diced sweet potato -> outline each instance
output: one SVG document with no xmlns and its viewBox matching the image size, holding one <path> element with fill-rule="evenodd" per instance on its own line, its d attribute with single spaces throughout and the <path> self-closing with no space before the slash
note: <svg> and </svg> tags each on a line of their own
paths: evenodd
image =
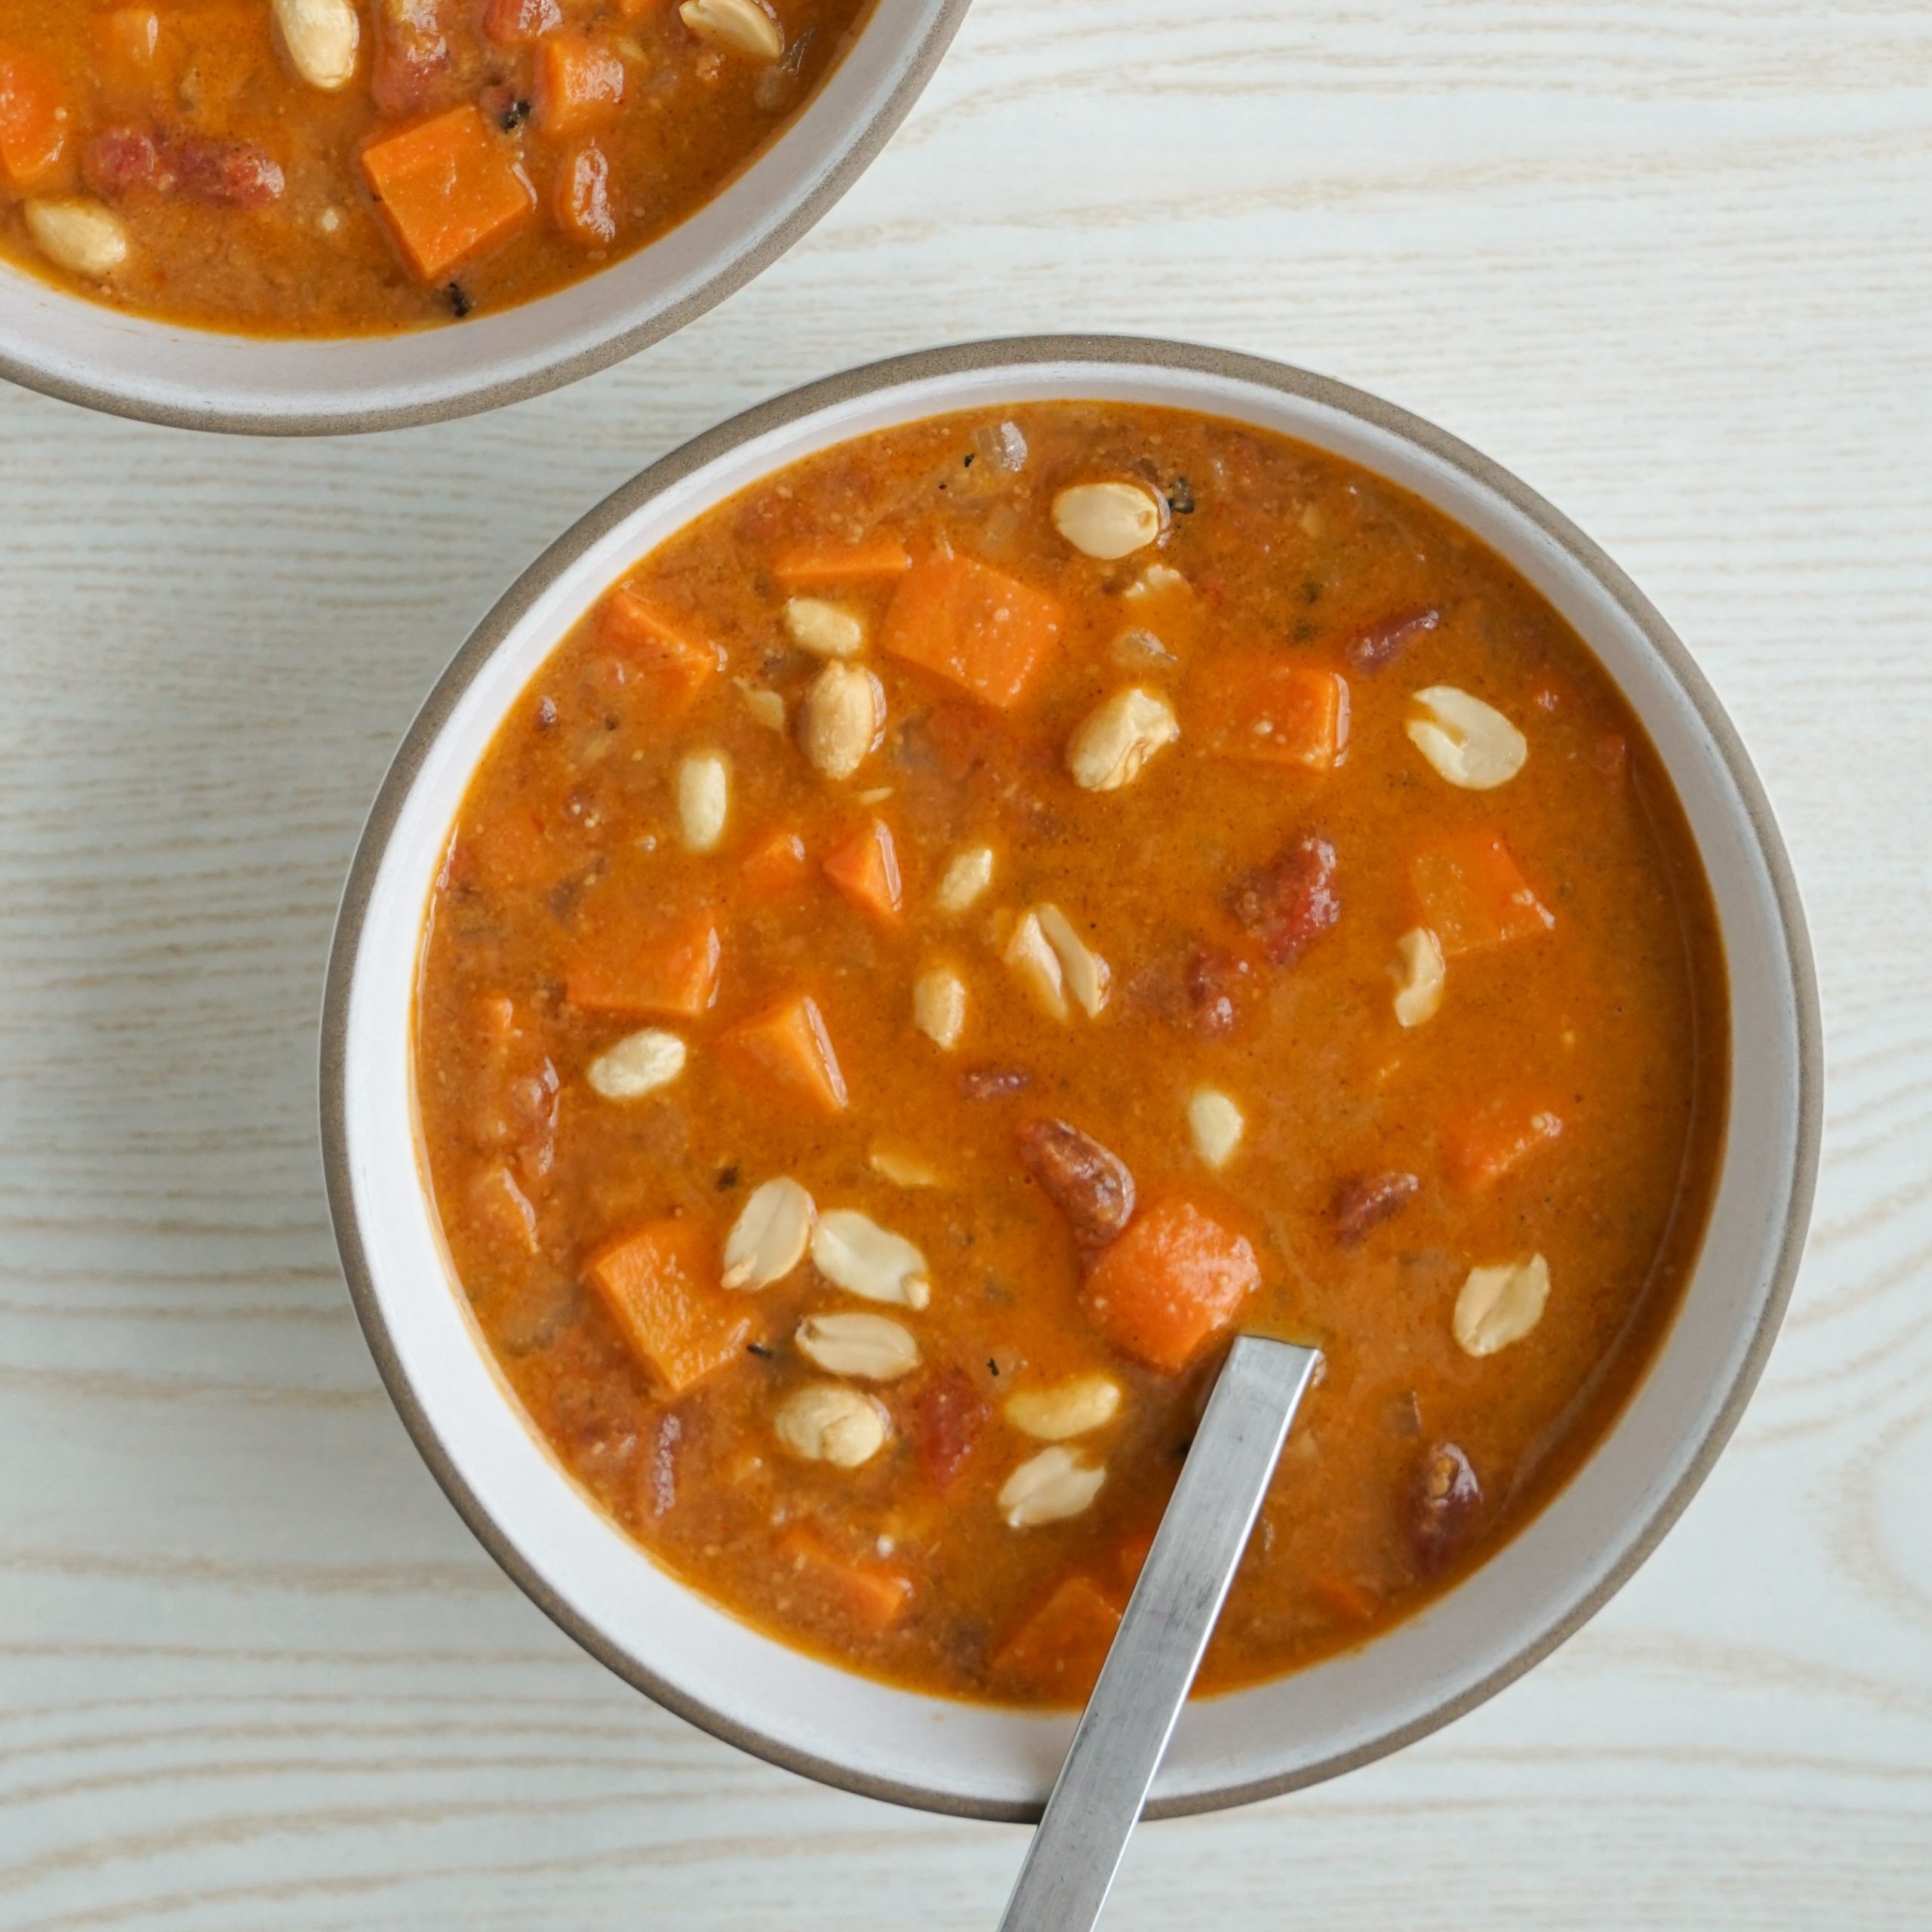
<svg viewBox="0 0 1932 1932">
<path fill-rule="evenodd" d="M 561 25 L 563 16 L 558 0 L 488 0 L 481 23 L 485 35 L 500 45 L 515 47 L 533 45 Z"/>
<path fill-rule="evenodd" d="M 1555 926 L 1554 917 L 1538 900 L 1500 838 L 1484 829 L 1465 832 L 1417 855 L 1411 863 L 1411 878 L 1422 923 L 1435 932 L 1445 956 L 1451 958 L 1545 933 Z"/>
<path fill-rule="evenodd" d="M 1552 1106 L 1526 1095 L 1503 1096 L 1450 1123 L 1444 1131 L 1442 1149 L 1444 1171 L 1454 1185 L 1469 1191 L 1481 1191 L 1497 1183 L 1555 1141 L 1563 1132 L 1563 1121 Z"/>
<path fill-rule="evenodd" d="M 828 1113 L 842 1111 L 849 1101 L 847 1087 L 820 1011 L 811 995 L 796 992 L 740 1024 L 720 1038 L 719 1051 L 728 1060 L 764 1077 L 790 1094 L 805 1098 Z"/>
<path fill-rule="evenodd" d="M 879 1562 L 851 1559 L 839 1554 L 808 1531 L 794 1528 L 780 1541 L 778 1561 L 792 1583 L 819 1607 L 828 1608 L 869 1632 L 882 1632 L 896 1623 L 914 1601 L 913 1579 L 905 1571 Z"/>
<path fill-rule="evenodd" d="M 694 637 L 632 590 L 620 586 L 607 597 L 598 622 L 599 645 L 620 657 L 644 680 L 651 696 L 669 715 L 684 709 L 721 667 L 720 654 L 714 645 Z"/>
<path fill-rule="evenodd" d="M 905 575 L 890 607 L 879 638 L 882 649 L 958 685 L 986 703 L 1002 709 L 1017 705 L 1058 642 L 1063 625 L 1064 609 L 1057 598 L 969 558 L 934 556 L 919 562 Z"/>
<path fill-rule="evenodd" d="M 598 40 L 580 35 L 558 33 L 544 37 L 539 44 L 532 97 L 533 118 L 540 131 L 552 138 L 568 138 L 598 127 L 612 118 L 623 103 L 626 72 L 622 60 L 611 48 Z"/>
<path fill-rule="evenodd" d="M 1054 1701 L 1071 1704 L 1081 1703 L 1091 1694 L 1120 1624 L 1122 1611 L 1093 1580 L 1081 1574 L 1065 1578 L 993 1655 L 995 1672 Z"/>
<path fill-rule="evenodd" d="M 742 875 L 747 891 L 759 900 L 770 901 L 786 897 L 802 887 L 809 873 L 809 860 L 804 840 L 795 830 L 782 827 L 768 834 L 753 847 L 743 861 Z"/>
<path fill-rule="evenodd" d="M 66 102 L 57 75 L 39 57 L 27 52 L 0 50 L 0 169 L 13 188 L 26 192 L 49 183 L 58 174 L 66 146 Z"/>
<path fill-rule="evenodd" d="M 611 193 L 611 168 L 608 156 L 595 141 L 585 140 L 568 149 L 558 163 L 552 192 L 551 209 L 559 228 L 580 246 L 591 249 L 607 248 L 615 241 L 619 228 Z"/>
<path fill-rule="evenodd" d="M 894 537 L 875 536 L 852 544 L 829 541 L 793 547 L 781 553 L 774 562 L 774 574 L 781 583 L 798 588 L 898 578 L 911 568 L 911 558 L 903 544 Z"/>
<path fill-rule="evenodd" d="M 573 1004 L 586 1011 L 663 1018 L 692 1018 L 709 1010 L 715 996 L 722 948 L 712 914 L 703 909 L 671 915 L 620 899 L 608 906 L 587 906 L 566 977 L 566 994 Z"/>
<path fill-rule="evenodd" d="M 514 800 L 495 815 L 463 832 L 458 853 L 472 860 L 483 881 L 494 891 L 544 890 L 556 884 L 569 869 L 574 855 L 566 843 L 557 837 L 543 813 L 527 799 Z"/>
<path fill-rule="evenodd" d="M 890 828 L 881 820 L 874 819 L 863 831 L 836 848 L 824 861 L 824 870 L 834 884 L 859 909 L 882 921 L 896 921 L 903 910 L 902 882 L 896 847 Z"/>
<path fill-rule="evenodd" d="M 608 1309 L 632 1352 L 666 1393 L 680 1394 L 739 1355 L 753 1330 L 753 1315 L 744 1299 L 718 1285 L 718 1249 L 712 1232 L 693 1218 L 650 1223 L 600 1251 L 586 1264 L 586 1278 Z"/>
<path fill-rule="evenodd" d="M 1232 656 L 1215 666 L 1212 678 L 1195 700 L 1192 733 L 1208 750 L 1226 758 L 1327 771 L 1340 762 L 1346 749 L 1349 716 L 1347 685 L 1340 675 L 1279 653 L 1255 652 Z"/>
<path fill-rule="evenodd" d="M 1100 1256 L 1088 1275 L 1081 1298 L 1088 1319 L 1115 1347 L 1157 1369 L 1173 1374 L 1184 1367 L 1233 1322 L 1260 1280 L 1259 1266 L 1251 1244 L 1183 1197 L 1171 1196 L 1146 1209 Z"/>
<path fill-rule="evenodd" d="M 511 146 L 494 132 L 476 106 L 465 104 L 379 140 L 361 151 L 362 171 L 411 264 L 425 281 L 436 281 L 509 237 L 531 217 L 537 198 Z"/>
</svg>

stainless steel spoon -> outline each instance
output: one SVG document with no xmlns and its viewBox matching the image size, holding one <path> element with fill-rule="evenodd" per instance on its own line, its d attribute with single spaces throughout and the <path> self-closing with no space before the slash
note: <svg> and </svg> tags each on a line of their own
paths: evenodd
<svg viewBox="0 0 1932 1932">
<path fill-rule="evenodd" d="M 1318 1358 L 1316 1350 L 1244 1335 L 1231 1349 L 1150 1551 L 1032 1841 L 1001 1923 L 1001 1932 L 1088 1932 L 1097 1924 L 1229 1589 L 1293 1418 Z"/>
</svg>

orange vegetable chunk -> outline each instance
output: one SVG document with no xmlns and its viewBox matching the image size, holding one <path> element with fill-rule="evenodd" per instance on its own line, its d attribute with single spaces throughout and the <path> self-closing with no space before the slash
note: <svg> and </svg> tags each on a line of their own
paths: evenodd
<svg viewBox="0 0 1932 1932">
<path fill-rule="evenodd" d="M 559 34 L 544 38 L 539 44 L 532 97 L 533 117 L 538 128 L 549 137 L 566 137 L 583 133 L 610 120 L 621 105 L 626 89 L 623 62 L 611 47 L 587 36 Z"/>
<path fill-rule="evenodd" d="M 587 912 L 566 977 L 566 994 L 573 1004 L 586 1011 L 667 1018 L 694 1018 L 709 1010 L 715 996 L 722 947 L 715 919 L 707 909 L 666 915 L 658 909 L 620 900 L 598 916 L 595 907 Z"/>
<path fill-rule="evenodd" d="M 897 1623 L 912 1604 L 915 1591 L 912 1578 L 903 1571 L 879 1563 L 847 1559 L 808 1531 L 794 1528 L 778 1544 L 778 1561 L 811 1600 L 871 1632 L 881 1632 Z"/>
<path fill-rule="evenodd" d="M 562 24 L 563 15 L 558 0 L 490 0 L 482 15 L 481 26 L 485 36 L 501 46 L 531 45 Z"/>
<path fill-rule="evenodd" d="M 709 1230 L 694 1219 L 669 1219 L 648 1223 L 595 1254 L 586 1265 L 586 1278 L 616 1321 L 628 1346 L 666 1393 L 680 1394 L 738 1356 L 751 1334 L 754 1317 L 744 1300 L 718 1285 L 718 1246 Z"/>
<path fill-rule="evenodd" d="M 561 229 L 579 245 L 589 248 L 606 248 L 617 239 L 618 225 L 611 199 L 611 170 L 608 158 L 595 141 L 584 141 L 569 149 L 558 164 L 552 195 L 552 212 Z"/>
<path fill-rule="evenodd" d="M 28 192 L 50 181 L 59 168 L 66 147 L 65 100 L 57 79 L 51 69 L 32 54 L 0 50 L 0 168 L 14 189 Z"/>
<path fill-rule="evenodd" d="M 1339 764 L 1346 749 L 1349 721 L 1349 688 L 1341 675 L 1278 652 L 1259 651 L 1229 656 L 1214 666 L 1212 680 L 1198 702 L 1196 734 L 1208 750 L 1225 757 L 1327 771 Z"/>
<path fill-rule="evenodd" d="M 598 642 L 636 668 L 646 681 L 651 694 L 669 713 L 682 709 L 721 668 L 721 655 L 715 646 L 695 638 L 635 593 L 620 586 L 606 598 L 599 623 Z"/>
<path fill-rule="evenodd" d="M 768 835 L 753 848 L 743 861 L 742 875 L 747 891 L 760 900 L 769 901 L 789 897 L 802 885 L 808 875 L 809 862 L 804 841 L 795 830 L 783 827 Z"/>
<path fill-rule="evenodd" d="M 730 1031 L 719 1040 L 720 1053 L 791 1092 L 811 1100 L 827 1112 L 842 1112 L 848 1103 L 848 1089 L 820 1011 L 811 995 L 795 992 Z"/>
<path fill-rule="evenodd" d="M 857 907 L 883 921 L 897 921 L 903 907 L 901 875 L 892 832 L 882 820 L 875 818 L 863 831 L 836 848 L 823 862 L 826 875 Z"/>
<path fill-rule="evenodd" d="M 782 583 L 796 586 L 813 586 L 900 577 L 911 568 L 911 557 L 903 543 L 895 537 L 880 535 L 846 545 L 828 541 L 817 545 L 795 546 L 780 554 L 774 564 L 774 573 Z"/>
<path fill-rule="evenodd" d="M 465 104 L 386 137 L 365 148 L 360 156 L 363 173 L 411 263 L 425 281 L 435 281 L 509 236 L 528 219 L 536 205 L 536 193 L 509 144 L 496 136 L 478 108 Z"/>
<path fill-rule="evenodd" d="M 1017 704 L 1060 639 L 1065 617 L 1059 599 L 967 557 L 934 557 L 921 561 L 906 574 L 888 611 L 879 640 L 884 651 L 944 677 L 997 709 L 1009 709 Z"/>
<path fill-rule="evenodd" d="M 1078 1574 L 1064 1578 L 994 1654 L 994 1669 L 1057 1703 L 1082 1703 L 1091 1693 L 1120 1624 L 1122 1611 L 1088 1577 Z"/>
<path fill-rule="evenodd" d="M 1468 1191 L 1481 1191 L 1500 1181 L 1561 1137 L 1564 1123 L 1554 1109 L 1533 1098 L 1519 1094 L 1500 1097 L 1451 1123 L 1444 1134 L 1443 1157 L 1445 1171 L 1454 1185 Z"/>
<path fill-rule="evenodd" d="M 1554 915 L 1539 902 L 1500 838 L 1484 829 L 1468 831 L 1419 854 L 1411 863 L 1411 881 L 1423 923 L 1434 931 L 1445 955 L 1451 958 L 1545 933 L 1554 927 Z"/>
<path fill-rule="evenodd" d="M 1170 1196 L 1145 1209 L 1102 1254 L 1089 1274 L 1081 1296 L 1088 1318 L 1115 1347 L 1155 1368 L 1173 1374 L 1186 1367 L 1232 1323 L 1260 1281 L 1260 1269 L 1251 1244 L 1182 1196 Z"/>
</svg>

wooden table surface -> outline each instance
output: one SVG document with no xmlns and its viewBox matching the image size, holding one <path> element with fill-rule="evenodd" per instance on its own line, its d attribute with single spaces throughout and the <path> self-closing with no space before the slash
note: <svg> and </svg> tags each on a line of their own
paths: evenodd
<svg viewBox="0 0 1932 1932">
<path fill-rule="evenodd" d="M 1923 1928 L 1932 1922 L 1932 14 L 1903 0 L 1315 0 L 1178 8 L 1141 0 L 979 0 L 931 92 L 867 178 L 784 263 L 673 342 L 572 389 L 479 420 L 358 441 L 249 444 L 124 424 L 10 389 L 0 401 L 0 1923 L 9 1927 L 989 1928 L 1022 1849 L 1018 1832 L 897 1812 L 768 1769 L 663 1715 L 579 1654 L 496 1571 L 426 1475 L 380 1387 L 349 1309 L 322 1206 L 315 1111 L 315 1016 L 336 895 L 368 801 L 418 699 L 472 623 L 537 548 L 646 460 L 752 401 L 853 361 L 950 338 L 1054 328 L 1171 334 L 1280 356 L 1383 393 L 1481 446 L 1559 503 L 1629 568 L 1697 652 L 1759 761 L 1804 881 L 1823 981 L 1830 1075 L 1823 1191 L 1797 1301 L 1764 1382 L 1727 1456 L 1660 1554 L 1583 1635 L 1483 1710 L 1394 1759 L 1302 1796 L 1146 1832 L 1109 1921 L 1116 1928 Z"/>
</svg>

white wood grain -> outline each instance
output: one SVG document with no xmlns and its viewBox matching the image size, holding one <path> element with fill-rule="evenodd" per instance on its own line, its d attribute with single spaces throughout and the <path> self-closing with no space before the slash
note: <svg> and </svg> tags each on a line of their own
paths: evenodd
<svg viewBox="0 0 1932 1932">
<path fill-rule="evenodd" d="M 1175 333 L 1281 356 L 1384 392 L 1477 443 L 1554 497 L 1631 569 L 1698 652 L 1761 762 L 1804 880 L 1824 983 L 1831 1072 L 1825 1183 L 1796 1308 L 1737 1442 L 1656 1560 L 1586 1632 L 1484 1710 L 1395 1759 L 1297 1799 L 1149 1830 L 1135 1846 L 1109 1923 L 1119 1927 L 1919 1928 L 1932 1921 L 1932 958 L 1931 356 L 1932 16 L 1900 0 L 1831 8 L 1783 0 L 1357 0 L 1178 8 L 1146 0 L 980 0 L 928 97 L 864 183 L 783 264 L 669 345 L 568 392 L 482 420 L 370 440 L 290 446 L 195 438 L 0 392 L 0 1923 L 9 1927 L 972 1928 L 991 1924 L 1020 1853 L 1017 1832 L 897 1814 L 764 1768 L 663 1715 L 584 1659 L 494 1571 L 433 1487 L 387 1406 L 348 1312 L 321 1208 L 314 1127 L 314 1023 L 334 896 L 367 799 L 429 678 L 518 565 L 641 463 L 745 403 L 839 365 L 946 338 L 1051 327 Z"/>
</svg>

